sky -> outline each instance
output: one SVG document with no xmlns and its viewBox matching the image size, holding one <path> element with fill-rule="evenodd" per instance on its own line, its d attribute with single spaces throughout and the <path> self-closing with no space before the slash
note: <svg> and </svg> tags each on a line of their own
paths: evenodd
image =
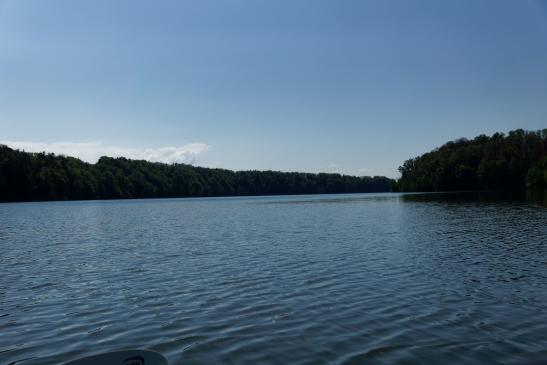
<svg viewBox="0 0 547 365">
<path fill-rule="evenodd" d="M 547 128 L 547 0 L 467 0 L 449 1 L 427 0 L 286 0 L 148 1 L 126 0 L 0 0 L 0 143 L 29 151 L 48 151 L 72 155 L 93 163 L 100 155 L 122 156 L 170 163 L 181 162 L 218 168 L 319 172 L 337 172 L 346 174 L 398 176 L 397 167 L 407 160 L 455 139 L 521 128 L 531 130 Z"/>
</svg>

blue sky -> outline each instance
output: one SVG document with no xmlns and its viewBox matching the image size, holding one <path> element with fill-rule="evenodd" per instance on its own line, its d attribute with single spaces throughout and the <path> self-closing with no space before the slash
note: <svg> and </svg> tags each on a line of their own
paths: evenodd
<svg viewBox="0 0 547 365">
<path fill-rule="evenodd" d="M 421 154 L 449 140 L 519 128 L 534 129 L 547 128 L 547 1 L 463 0 L 291 1 L 235 0 L 206 1 L 0 0 L 0 141 L 29 150 L 43 149 L 77 155 L 89 160 L 102 153 L 161 161 L 188 161 L 199 165 L 237 169 L 261 169 L 397 176 L 397 167 L 407 158 Z"/>
</svg>

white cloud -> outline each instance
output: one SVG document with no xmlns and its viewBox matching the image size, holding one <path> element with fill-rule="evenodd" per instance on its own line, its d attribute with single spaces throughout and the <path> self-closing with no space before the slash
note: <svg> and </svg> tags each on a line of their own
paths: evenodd
<svg viewBox="0 0 547 365">
<path fill-rule="evenodd" d="M 319 172 L 332 173 L 339 173 L 340 171 L 339 165 L 335 163 L 329 163 L 329 164 L 325 166 L 321 166 L 319 169 Z"/>
<path fill-rule="evenodd" d="M 357 176 L 372 176 L 374 175 L 371 169 L 367 168 L 359 168 L 357 172 Z"/>
<path fill-rule="evenodd" d="M 19 149 L 29 152 L 51 152 L 56 154 L 76 157 L 91 163 L 95 163 L 101 156 L 118 157 L 124 157 L 132 159 L 145 160 L 153 162 L 176 163 L 181 163 L 194 164 L 198 155 L 208 150 L 210 146 L 203 143 L 192 143 L 177 147 L 167 147 L 140 149 L 105 146 L 100 142 L 77 143 L 71 142 L 45 143 L 22 141 L 0 141 L 0 143 L 15 149 Z"/>
</svg>

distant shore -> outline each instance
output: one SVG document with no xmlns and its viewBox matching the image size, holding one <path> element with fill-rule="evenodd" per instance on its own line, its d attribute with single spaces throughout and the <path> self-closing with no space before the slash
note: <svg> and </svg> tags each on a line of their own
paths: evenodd
<svg viewBox="0 0 547 365">
<path fill-rule="evenodd" d="M 264 171 L 236 171 L 198 167 L 184 164 L 166 164 L 120 158 L 101 157 L 96 164 L 89 164 L 76 158 L 43 153 L 30 153 L 12 149 L 0 144 L 0 202 L 33 201 L 121 199 L 204 197 L 276 195 L 350 193 L 390 192 L 396 181 L 383 176 L 363 177 L 326 173 L 311 173 Z"/>
</svg>

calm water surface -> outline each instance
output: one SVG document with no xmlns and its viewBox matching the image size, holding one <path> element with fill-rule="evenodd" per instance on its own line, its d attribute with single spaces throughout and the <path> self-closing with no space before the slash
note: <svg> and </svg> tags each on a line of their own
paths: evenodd
<svg viewBox="0 0 547 365">
<path fill-rule="evenodd" d="M 174 364 L 547 364 L 547 207 L 545 198 L 468 194 L 432 195 L 369 194 L 318 196 L 0 204 L 0 364 L 54 364 L 80 356 L 120 348 L 134 347 L 154 349 L 164 354 Z"/>
</svg>

